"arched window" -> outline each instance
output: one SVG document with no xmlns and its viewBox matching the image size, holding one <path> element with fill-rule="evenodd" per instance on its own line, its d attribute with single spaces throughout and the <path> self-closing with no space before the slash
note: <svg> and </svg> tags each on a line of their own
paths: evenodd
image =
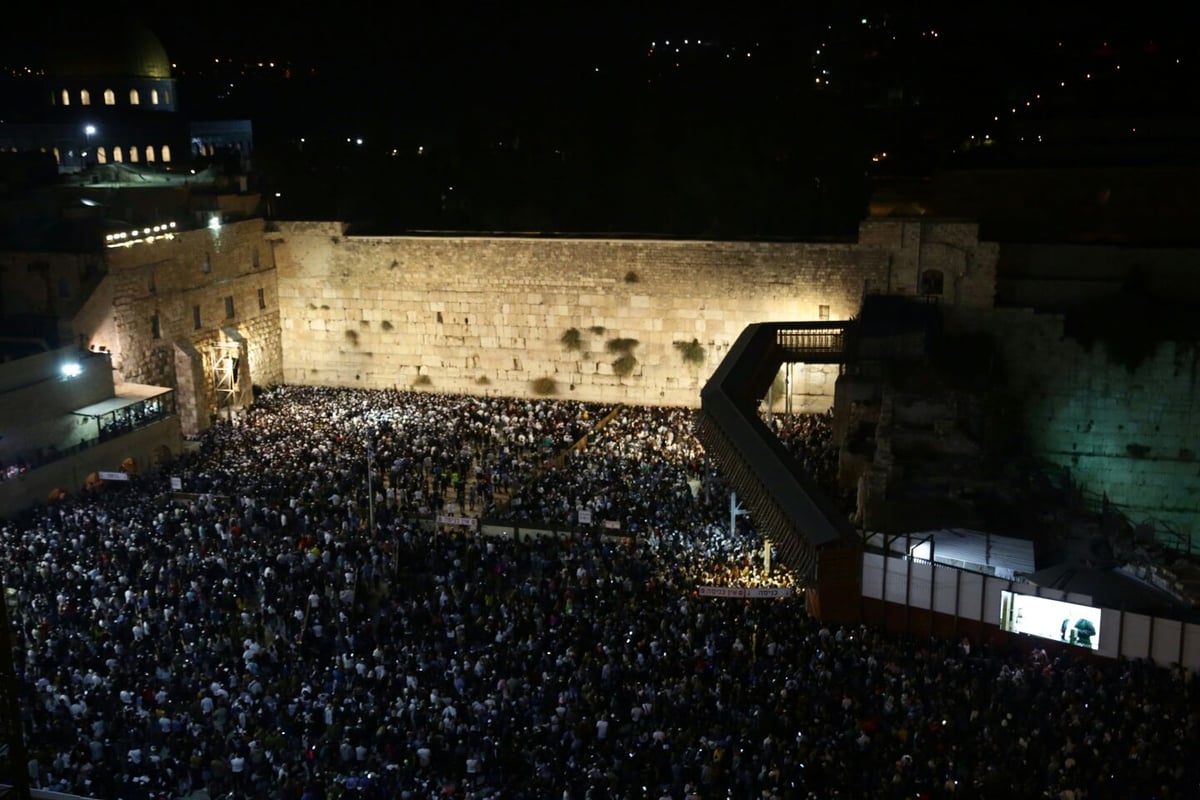
<svg viewBox="0 0 1200 800">
<path fill-rule="evenodd" d="M 58 147 L 53 147 L 53 153 L 56 164 L 61 165 L 61 155 Z"/>
<path fill-rule="evenodd" d="M 944 277 L 942 270 L 924 270 L 921 275 L 920 293 L 924 295 L 943 295 Z"/>
<path fill-rule="evenodd" d="M 61 92 L 62 105 L 66 106 L 70 106 L 70 94 L 68 90 L 64 88 Z"/>
<path fill-rule="evenodd" d="M 138 155 L 138 150 L 136 146 L 131 146 L 129 151 L 130 159 L 130 163 L 138 163 L 139 159 Z"/>
<path fill-rule="evenodd" d="M 115 105 L 115 92 L 111 89 L 105 89 L 103 94 L 104 100 L 104 105 L 109 106 Z"/>
<path fill-rule="evenodd" d="M 131 88 L 129 92 L 129 101 L 131 105 L 140 105 L 140 96 L 138 90 L 135 88 Z"/>
<path fill-rule="evenodd" d="M 148 163 L 153 163 L 155 160 L 155 152 L 153 146 L 147 145 L 145 148 L 145 161 Z"/>
<path fill-rule="evenodd" d="M 161 161 L 164 163 L 170 163 L 171 159 L 171 153 L 169 145 L 164 144 L 161 148 Z"/>
<path fill-rule="evenodd" d="M 152 88 L 150 95 L 151 105 L 159 105 L 159 94 L 157 89 Z"/>
<path fill-rule="evenodd" d="M 106 148 L 100 145 L 97 149 L 97 164 L 107 164 L 107 155 Z"/>
<path fill-rule="evenodd" d="M 164 89 L 163 96 L 163 101 L 162 101 L 164 105 L 170 105 L 170 92 Z"/>
<path fill-rule="evenodd" d="M 90 91 L 87 89 L 80 89 L 80 101 L 81 105 L 85 106 L 89 106 L 91 103 Z"/>
<path fill-rule="evenodd" d="M 119 146 L 114 146 L 113 151 L 113 161 L 116 163 L 123 163 L 123 149 Z"/>
</svg>

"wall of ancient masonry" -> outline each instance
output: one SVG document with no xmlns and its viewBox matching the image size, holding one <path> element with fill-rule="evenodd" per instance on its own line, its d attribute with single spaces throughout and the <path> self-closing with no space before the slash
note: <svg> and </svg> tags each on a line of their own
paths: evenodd
<svg viewBox="0 0 1200 800">
<path fill-rule="evenodd" d="M 216 400 L 209 348 L 215 343 L 236 338 L 245 340 L 241 377 L 245 383 L 274 384 L 283 381 L 277 284 L 271 243 L 264 238 L 263 220 L 254 220 L 208 229 L 179 233 L 176 238 L 109 250 L 107 275 L 101 290 L 112 297 L 112 313 L 107 327 L 80 331 L 89 342 L 111 347 L 117 380 L 180 387 L 177 401 L 186 434 L 207 427 Z M 177 370 L 180 360 L 201 360 L 200 380 L 182 379 Z M 107 334 L 116 341 L 99 341 Z"/>
<path fill-rule="evenodd" d="M 1195 344 L 1165 342 L 1133 371 L 1109 358 L 1102 343 L 1089 348 L 1064 336 L 1063 317 L 1021 310 L 998 310 L 983 314 L 965 313 L 952 317 L 957 328 L 989 332 L 1003 353 L 1012 394 L 1020 403 L 1027 439 L 1035 454 L 1069 469 L 1073 481 L 1084 488 L 1094 502 L 1103 494 L 1135 523 L 1150 521 L 1161 531 L 1163 523 L 1186 536 L 1200 535 L 1200 350 Z"/>
<path fill-rule="evenodd" d="M 963 261 L 962 252 L 933 245 L 912 231 L 934 230 L 918 222 L 889 221 L 865 224 L 860 243 L 804 243 L 461 237 L 347 237 L 336 223 L 283 223 L 276 244 L 285 381 L 295 383 L 344 386 L 420 388 L 441 392 L 510 395 L 544 394 L 588 400 L 694 406 L 701 387 L 745 325 L 766 320 L 847 319 L 856 314 L 864 291 L 914 292 L 919 266 Z M 795 369 L 793 409 L 822 411 L 831 405 L 836 366 Z M 988 245 L 975 242 L 973 225 L 950 224 L 941 237 L 980 249 L 979 262 L 995 261 Z M 960 302 L 989 302 L 972 281 L 992 286 L 981 270 L 961 285 Z M 899 261 L 912 262 L 912 270 L 897 269 Z"/>
</svg>

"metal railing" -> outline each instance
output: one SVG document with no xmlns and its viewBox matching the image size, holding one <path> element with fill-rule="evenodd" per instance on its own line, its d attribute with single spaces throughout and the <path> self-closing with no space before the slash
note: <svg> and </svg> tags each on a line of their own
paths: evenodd
<svg viewBox="0 0 1200 800">
<path fill-rule="evenodd" d="M 793 323 L 776 331 L 774 343 L 784 351 L 783 361 L 812 361 L 814 357 L 819 357 L 821 361 L 827 361 L 831 357 L 840 360 L 844 358 L 846 350 L 846 332 L 852 323 L 845 321 L 828 322 Z"/>
</svg>

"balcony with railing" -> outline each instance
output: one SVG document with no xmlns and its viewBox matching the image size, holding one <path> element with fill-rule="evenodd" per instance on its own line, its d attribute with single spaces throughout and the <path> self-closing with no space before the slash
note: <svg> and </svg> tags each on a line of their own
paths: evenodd
<svg viewBox="0 0 1200 800">
<path fill-rule="evenodd" d="M 846 336 L 853 323 L 849 321 L 819 321 L 781 324 L 775 331 L 775 345 L 783 350 L 782 361 L 786 362 L 823 363 L 842 363 L 846 355 Z"/>
</svg>

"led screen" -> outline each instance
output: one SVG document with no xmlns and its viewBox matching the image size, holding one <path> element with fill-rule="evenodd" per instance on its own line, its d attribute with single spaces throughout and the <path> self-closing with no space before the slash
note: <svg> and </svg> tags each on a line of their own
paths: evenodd
<svg viewBox="0 0 1200 800">
<path fill-rule="evenodd" d="M 1001 591 L 1001 630 L 1057 640 L 1066 643 L 1095 650 L 1099 648 L 1101 612 L 1099 608 L 1006 591 Z"/>
</svg>

